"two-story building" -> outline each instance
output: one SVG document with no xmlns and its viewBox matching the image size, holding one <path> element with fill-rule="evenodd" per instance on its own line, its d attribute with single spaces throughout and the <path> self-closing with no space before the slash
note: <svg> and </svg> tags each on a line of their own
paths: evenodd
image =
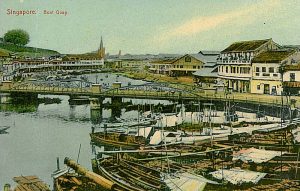
<svg viewBox="0 0 300 191">
<path fill-rule="evenodd" d="M 296 62 L 298 63 L 287 65 L 285 65 L 282 69 L 284 73 L 283 76 L 283 87 L 285 92 L 289 95 L 300 95 L 300 62 Z"/>
<path fill-rule="evenodd" d="M 168 58 L 169 59 L 157 59 L 150 61 L 149 65 L 150 65 L 149 69 L 148 70 L 153 73 L 160 74 L 168 75 L 172 75 L 172 63 L 177 59 L 171 58 L 172 59 Z"/>
<path fill-rule="evenodd" d="M 174 76 L 189 76 L 193 73 L 202 68 L 203 68 L 204 63 L 203 56 L 202 54 L 187 54 L 177 59 L 172 63 L 171 70 L 171 75 Z"/>
<path fill-rule="evenodd" d="M 264 40 L 257 40 L 236 42 L 232 44 L 222 51 L 217 61 L 218 65 L 218 74 L 219 78 L 223 81 L 224 86 L 229 90 L 240 92 L 250 92 L 250 83 L 252 76 L 252 68 L 251 63 L 252 59 L 260 53 L 271 50 L 275 50 L 279 49 L 279 45 L 275 43 L 272 39 L 268 39 Z"/>
<path fill-rule="evenodd" d="M 281 95 L 282 90 L 282 73 L 284 72 L 279 70 L 286 65 L 295 64 L 299 58 L 299 54 L 297 51 L 289 49 L 291 50 L 279 50 L 262 52 L 252 59 L 252 72 L 251 89 L 251 93 L 264 94 Z"/>
</svg>

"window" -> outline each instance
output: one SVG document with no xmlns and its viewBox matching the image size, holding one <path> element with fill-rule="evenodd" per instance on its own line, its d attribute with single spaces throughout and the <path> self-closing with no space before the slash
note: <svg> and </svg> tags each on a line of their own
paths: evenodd
<svg viewBox="0 0 300 191">
<path fill-rule="evenodd" d="M 190 56 L 186 56 L 185 58 L 185 62 L 191 62 L 191 57 Z"/>
<path fill-rule="evenodd" d="M 236 69 L 237 68 L 233 67 L 233 73 L 236 73 Z"/>
<path fill-rule="evenodd" d="M 256 67 L 256 72 L 260 72 L 260 68 L 258 67 Z"/>
<path fill-rule="evenodd" d="M 262 67 L 262 72 L 266 72 L 266 67 Z"/>
<path fill-rule="evenodd" d="M 198 66 L 193 66 L 193 69 L 196 69 L 197 67 Z"/>
<path fill-rule="evenodd" d="M 183 68 L 183 65 L 180 65 L 180 68 Z"/>
<path fill-rule="evenodd" d="M 290 73 L 290 81 L 293 82 L 295 81 L 295 73 Z"/>
<path fill-rule="evenodd" d="M 198 66 L 198 70 L 199 69 L 202 67 Z"/>
<path fill-rule="evenodd" d="M 257 90 L 260 90 L 260 85 L 257 85 Z"/>
<path fill-rule="evenodd" d="M 226 73 L 228 73 L 228 67 L 226 65 Z"/>
<path fill-rule="evenodd" d="M 274 67 L 270 67 L 269 69 L 269 73 L 274 73 Z"/>
<path fill-rule="evenodd" d="M 221 67 L 221 71 L 223 74 L 224 69 L 223 71 L 224 66 Z"/>
</svg>

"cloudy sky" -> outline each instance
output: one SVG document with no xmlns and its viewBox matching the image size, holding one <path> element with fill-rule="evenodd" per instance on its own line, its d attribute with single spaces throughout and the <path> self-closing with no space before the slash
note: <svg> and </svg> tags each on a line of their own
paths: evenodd
<svg viewBox="0 0 300 191">
<path fill-rule="evenodd" d="M 300 44 L 300 1 L 296 0 L 0 0 L 0 36 L 4 35 L 7 30 L 18 28 L 28 31 L 31 38 L 30 46 L 52 49 L 57 50 L 62 53 L 82 53 L 97 50 L 102 34 L 107 53 L 117 54 L 120 49 L 124 53 L 193 53 L 202 50 L 221 50 L 234 41 L 271 38 L 280 44 Z M 8 14 L 8 10 L 35 10 L 38 14 L 19 16 Z M 55 10 L 66 11 L 67 15 L 57 15 Z M 45 15 L 43 10 L 54 11 L 52 15 Z"/>
</svg>

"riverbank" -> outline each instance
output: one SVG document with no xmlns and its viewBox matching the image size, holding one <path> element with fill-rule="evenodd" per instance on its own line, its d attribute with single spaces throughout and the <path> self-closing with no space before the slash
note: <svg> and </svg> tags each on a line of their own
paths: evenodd
<svg viewBox="0 0 300 191">
<path fill-rule="evenodd" d="M 151 82 L 160 82 L 165 83 L 176 84 L 176 88 L 180 89 L 185 90 L 191 91 L 200 96 L 211 98 L 218 98 L 223 99 L 226 97 L 230 99 L 243 100 L 246 102 L 249 101 L 254 101 L 263 102 L 276 105 L 281 104 L 282 101 L 284 105 L 289 105 L 294 108 L 300 108 L 300 96 L 283 96 L 283 98 L 280 96 L 262 94 L 242 93 L 236 92 L 227 94 L 227 95 L 223 92 L 219 92 L 211 90 L 205 90 L 195 86 L 194 82 L 192 77 L 172 77 L 160 74 L 156 74 L 150 73 L 146 71 L 141 72 L 125 71 L 117 74 L 130 78 L 148 81 Z"/>
<path fill-rule="evenodd" d="M 186 85 L 194 85 L 194 82 L 192 76 L 184 77 L 172 77 L 160 74 L 156 74 L 147 72 L 148 71 L 138 72 L 129 71 L 125 71 L 122 73 L 117 73 L 124 76 L 125 76 L 129 78 L 142 80 L 154 82 L 157 81 L 161 82 L 178 83 Z"/>
</svg>

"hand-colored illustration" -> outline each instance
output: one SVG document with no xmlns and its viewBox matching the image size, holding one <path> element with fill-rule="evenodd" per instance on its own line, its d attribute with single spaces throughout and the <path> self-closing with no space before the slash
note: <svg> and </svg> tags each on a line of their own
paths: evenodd
<svg viewBox="0 0 300 191">
<path fill-rule="evenodd" d="M 300 156 L 300 48 L 299 23 L 300 2 L 277 0 L 230 0 L 218 1 L 196 0 L 31 0 L 0 0 L 0 191 L 100 191 L 104 190 L 119 191 L 221 191 L 242 190 L 246 191 L 269 190 L 300 190 L 299 160 Z"/>
</svg>

